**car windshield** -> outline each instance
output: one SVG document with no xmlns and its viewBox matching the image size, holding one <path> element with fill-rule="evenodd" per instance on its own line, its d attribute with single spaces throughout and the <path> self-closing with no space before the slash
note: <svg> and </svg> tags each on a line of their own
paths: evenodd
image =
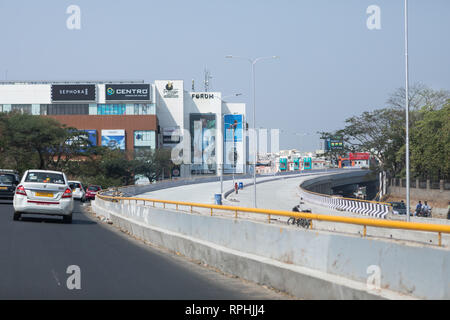
<svg viewBox="0 0 450 320">
<path fill-rule="evenodd" d="M 64 177 L 62 174 L 58 173 L 38 172 L 29 172 L 26 177 L 25 182 L 29 182 L 48 183 L 59 184 L 64 185 L 65 183 Z"/>
<path fill-rule="evenodd" d="M 87 189 L 90 191 L 98 191 L 100 188 L 101 187 L 95 186 L 91 186 Z"/>
<path fill-rule="evenodd" d="M 78 183 L 70 183 L 70 187 L 73 189 L 79 188 L 80 189 L 81 189 L 81 185 Z"/>
<path fill-rule="evenodd" d="M 10 185 L 13 184 L 14 180 L 14 176 L 10 174 L 0 174 L 0 184 L 6 184 Z"/>
</svg>

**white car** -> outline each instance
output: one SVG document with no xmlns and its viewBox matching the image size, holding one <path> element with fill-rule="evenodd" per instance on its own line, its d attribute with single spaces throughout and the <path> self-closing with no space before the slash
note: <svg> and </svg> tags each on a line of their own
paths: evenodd
<svg viewBox="0 0 450 320">
<path fill-rule="evenodd" d="M 81 182 L 79 181 L 68 181 L 70 187 L 72 190 L 74 200 L 75 199 L 81 200 L 83 203 L 85 200 L 85 190 Z"/>
<path fill-rule="evenodd" d="M 22 214 L 38 214 L 63 216 L 64 223 L 72 223 L 72 214 L 74 206 L 73 194 L 65 174 L 57 171 L 37 170 L 27 170 L 24 174 L 19 184 L 16 188 L 13 201 L 14 213 L 14 220 L 18 220 Z"/>
</svg>

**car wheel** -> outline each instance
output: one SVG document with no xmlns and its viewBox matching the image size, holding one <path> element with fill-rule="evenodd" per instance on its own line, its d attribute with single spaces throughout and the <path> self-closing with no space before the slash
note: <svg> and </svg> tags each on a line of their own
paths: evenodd
<svg viewBox="0 0 450 320">
<path fill-rule="evenodd" d="M 14 221 L 18 221 L 20 218 L 21 214 L 17 212 L 14 212 L 13 219 Z"/>
<path fill-rule="evenodd" d="M 69 224 L 73 223 L 72 222 L 72 214 L 68 215 L 63 216 L 63 222 Z"/>
</svg>

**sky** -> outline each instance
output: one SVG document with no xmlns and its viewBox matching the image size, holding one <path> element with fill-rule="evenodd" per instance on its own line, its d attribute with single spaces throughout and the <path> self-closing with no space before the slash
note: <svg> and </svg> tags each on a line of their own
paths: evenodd
<svg viewBox="0 0 450 320">
<path fill-rule="evenodd" d="M 259 61 L 255 66 L 256 84 L 256 127 L 281 130 L 279 148 L 312 151 L 320 148 L 319 131 L 333 131 L 344 127 L 346 118 L 385 106 L 389 95 L 405 85 L 404 0 L 183 0 L 150 1 L 130 0 L 70 0 L 42 0 L 38 1 L 0 0 L 0 80 L 144 80 L 148 82 L 180 79 L 185 81 L 185 90 L 190 90 L 194 78 L 196 91 L 203 91 L 204 69 L 208 69 L 211 75 L 210 91 L 220 91 L 224 97 L 240 93 L 242 96 L 226 98 L 230 102 L 245 102 L 247 106 L 247 121 L 253 127 L 253 100 L 250 63 L 242 59 L 226 59 L 227 54 L 251 59 L 275 55 L 280 58 Z M 450 0 L 409 0 L 409 51 L 411 84 L 420 82 L 434 89 L 450 89 Z M 65 13 L 70 5 L 77 5 L 81 11 L 80 29 L 71 30 L 66 26 L 71 14 Z M 373 14 L 365 12 L 371 4 L 380 7 L 380 29 L 368 30 L 367 21 Z"/>
</svg>

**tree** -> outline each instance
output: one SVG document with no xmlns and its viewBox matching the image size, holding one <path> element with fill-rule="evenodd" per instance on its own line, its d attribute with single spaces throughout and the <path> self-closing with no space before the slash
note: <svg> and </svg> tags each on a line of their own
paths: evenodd
<svg viewBox="0 0 450 320">
<path fill-rule="evenodd" d="M 146 150 L 138 151 L 135 158 L 136 160 L 135 173 L 143 175 L 148 178 L 150 182 L 156 181 L 163 176 L 164 172 L 170 172 L 174 166 L 173 162 L 171 160 L 171 151 L 168 149 L 158 149 L 154 150 Z"/>
<path fill-rule="evenodd" d="M 450 99 L 441 109 L 435 110 L 422 110 L 422 119 L 417 122 L 411 133 L 411 170 L 418 177 L 434 179 L 446 178 L 450 178 Z"/>
<path fill-rule="evenodd" d="M 364 112 L 360 115 L 351 117 L 345 120 L 345 127 L 332 133 L 321 133 L 325 136 L 343 135 L 346 146 L 345 151 L 351 151 L 369 152 L 379 161 L 379 167 L 374 169 L 389 171 L 392 176 L 403 176 L 405 171 L 405 145 L 406 134 L 405 123 L 406 119 L 404 107 L 405 97 L 405 90 L 401 88 L 392 93 L 387 102 L 388 107 L 368 112 Z M 427 172 L 435 176 L 440 175 L 447 170 L 443 167 L 442 163 L 448 163 L 447 141 L 448 133 L 444 132 L 447 124 L 437 121 L 440 116 L 444 122 L 449 120 L 447 111 L 450 92 L 446 90 L 435 91 L 421 84 L 415 84 L 410 91 L 410 109 L 411 165 L 416 176 L 421 176 Z"/>
<path fill-rule="evenodd" d="M 434 90 L 420 83 L 417 83 L 409 88 L 409 107 L 413 114 L 420 109 L 424 107 L 435 110 L 441 109 L 447 102 L 450 97 L 450 91 L 441 89 L 442 90 Z M 399 88 L 390 95 L 387 101 L 387 108 L 399 109 L 404 110 L 405 108 L 406 91 L 405 88 Z"/>
<path fill-rule="evenodd" d="M 7 159 L 14 168 L 21 172 L 30 168 L 47 169 L 49 165 L 49 154 L 64 142 L 67 136 L 68 129 L 55 120 L 48 118 L 26 114 L 22 114 L 18 112 L 14 112 L 6 115 L 3 113 L 2 118 L 2 147 L 7 155 Z"/>
</svg>

